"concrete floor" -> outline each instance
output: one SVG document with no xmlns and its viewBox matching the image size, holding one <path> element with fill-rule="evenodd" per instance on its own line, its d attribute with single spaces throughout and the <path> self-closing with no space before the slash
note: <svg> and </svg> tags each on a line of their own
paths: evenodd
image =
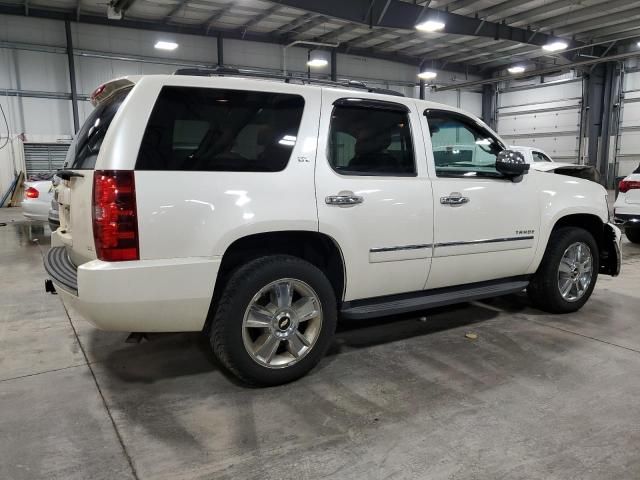
<svg viewBox="0 0 640 480">
<path fill-rule="evenodd" d="M 529 308 L 522 294 L 429 312 L 426 321 L 407 317 L 341 325 L 332 353 L 308 376 L 294 384 L 272 389 L 246 389 L 219 370 L 205 340 L 198 334 L 157 335 L 138 345 L 124 344 L 125 334 L 99 332 L 63 307 L 58 297 L 44 294 L 41 254 L 48 248 L 48 227 L 23 220 L 18 209 L 1 209 L 0 218 L 0 268 L 0 479 L 183 479 L 299 479 L 316 478 L 353 479 L 414 478 L 445 479 L 640 479 L 640 247 L 625 243 L 623 274 L 617 278 L 601 277 L 593 297 L 580 313 L 556 317 Z M 467 331 L 478 334 L 476 341 L 464 337 Z"/>
</svg>

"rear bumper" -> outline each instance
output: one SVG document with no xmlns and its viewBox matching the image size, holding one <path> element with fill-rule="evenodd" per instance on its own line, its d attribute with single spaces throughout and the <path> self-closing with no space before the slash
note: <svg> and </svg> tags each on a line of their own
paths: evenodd
<svg viewBox="0 0 640 480">
<path fill-rule="evenodd" d="M 45 259 L 45 267 L 65 305 L 75 310 L 93 325 L 102 330 L 134 332 L 160 332 L 201 331 L 204 326 L 210 305 L 221 258 L 189 258 L 162 260 L 145 260 L 126 262 L 105 262 L 95 259 L 76 268 L 76 289 L 71 288 L 69 277 L 73 276 L 69 269 L 75 268 L 64 251 L 64 247 L 50 249 Z"/>
<path fill-rule="evenodd" d="M 616 212 L 614 214 L 614 222 L 617 226 L 622 227 L 640 228 L 640 214 L 624 214 Z"/>
<path fill-rule="evenodd" d="M 43 221 L 47 221 L 48 217 L 49 207 L 49 202 L 45 202 L 37 200 L 24 199 L 21 205 L 23 210 L 23 214 L 26 218 L 34 220 Z"/>
<path fill-rule="evenodd" d="M 55 209 L 51 208 L 48 212 L 48 222 L 52 231 L 54 231 L 60 226 L 59 213 L 57 209 Z"/>
</svg>

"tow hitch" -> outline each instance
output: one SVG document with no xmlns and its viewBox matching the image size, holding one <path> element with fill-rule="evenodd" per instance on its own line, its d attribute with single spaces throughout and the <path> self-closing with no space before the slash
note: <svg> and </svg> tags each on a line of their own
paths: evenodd
<svg viewBox="0 0 640 480">
<path fill-rule="evenodd" d="M 45 282 L 45 291 L 46 293 L 57 294 L 56 290 L 51 279 L 46 279 Z"/>
</svg>

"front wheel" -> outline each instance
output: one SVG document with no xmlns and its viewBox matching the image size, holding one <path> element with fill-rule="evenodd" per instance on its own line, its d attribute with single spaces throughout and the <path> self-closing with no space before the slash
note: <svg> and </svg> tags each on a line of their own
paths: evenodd
<svg viewBox="0 0 640 480">
<path fill-rule="evenodd" d="M 322 271 L 313 265 L 299 258 L 283 255 L 274 255 L 253 260 L 236 270 L 231 276 L 219 300 L 211 326 L 210 339 L 215 355 L 225 367 L 247 384 L 269 386 L 287 383 L 304 375 L 318 363 L 330 345 L 335 331 L 337 312 L 335 296 L 332 286 Z"/>
<path fill-rule="evenodd" d="M 553 313 L 567 313 L 577 311 L 584 305 L 591 295 L 597 281 L 599 261 L 598 247 L 592 235 L 586 230 L 575 227 L 564 227 L 552 232 L 542 261 L 527 289 L 529 297 L 534 305 L 539 309 Z"/>
</svg>

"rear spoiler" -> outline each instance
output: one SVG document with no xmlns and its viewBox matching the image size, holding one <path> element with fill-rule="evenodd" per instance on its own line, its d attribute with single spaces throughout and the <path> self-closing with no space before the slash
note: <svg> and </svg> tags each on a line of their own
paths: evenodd
<svg viewBox="0 0 640 480">
<path fill-rule="evenodd" d="M 103 84 L 96 88 L 90 96 L 90 102 L 94 107 L 105 101 L 116 93 L 124 89 L 132 87 L 136 83 L 137 77 L 123 77 L 121 78 L 115 79 Z"/>
</svg>

